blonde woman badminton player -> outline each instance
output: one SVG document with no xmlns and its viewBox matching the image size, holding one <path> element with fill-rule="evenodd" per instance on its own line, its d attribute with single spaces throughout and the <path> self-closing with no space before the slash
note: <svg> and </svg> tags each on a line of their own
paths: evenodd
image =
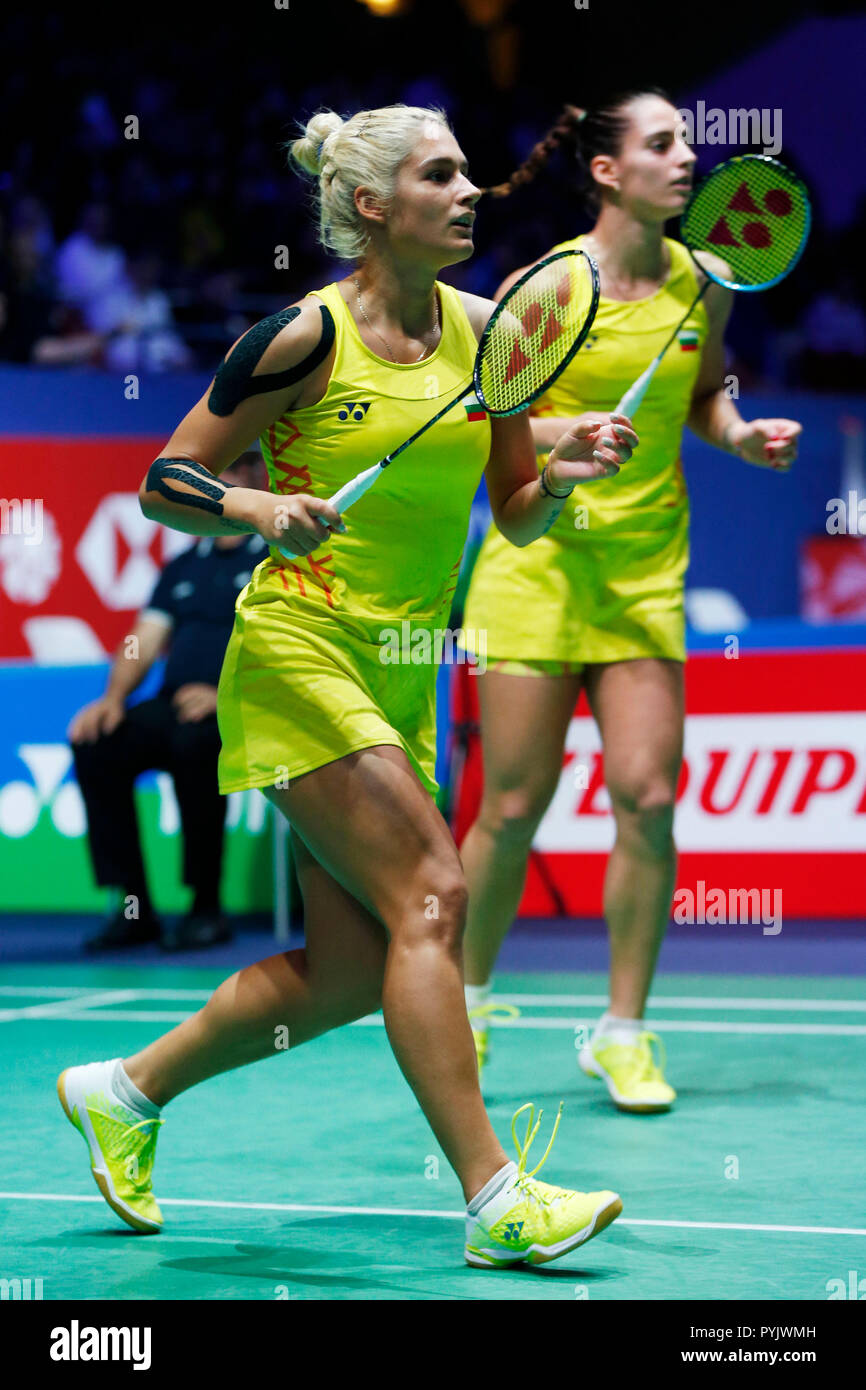
<svg viewBox="0 0 866 1390">
<path fill-rule="evenodd" d="M 291 149 L 296 163 L 316 178 L 323 242 L 356 268 L 251 329 L 232 348 L 207 394 L 180 424 L 141 486 L 146 515 L 190 534 L 257 531 L 271 548 L 240 597 L 219 688 L 220 790 L 259 787 L 294 829 L 307 944 L 245 968 L 223 983 L 200 1012 L 133 1056 L 69 1068 L 57 1083 L 65 1111 L 88 1142 L 95 1179 L 114 1211 L 137 1230 L 156 1231 L 163 1221 L 150 1182 L 162 1107 L 208 1077 L 275 1054 L 275 1030 L 287 1032 L 291 1055 L 308 1040 L 381 1008 L 393 1053 L 461 1184 L 467 1205 L 465 1260 L 481 1267 L 554 1259 L 604 1229 L 622 1209 L 616 1192 L 579 1193 L 541 1183 L 526 1169 L 534 1109 L 513 1163 L 508 1161 L 481 1100 L 473 1041 L 464 1003 L 461 947 L 467 892 L 456 847 L 434 803 L 434 666 L 383 664 L 379 634 L 405 619 L 427 630 L 446 622 L 474 492 L 485 467 L 495 516 L 512 548 L 533 543 L 562 510 L 552 493 L 617 472 L 638 440 L 625 423 L 614 433 L 608 417 L 568 424 L 550 455 L 546 485 L 540 483 L 527 411 L 494 421 L 458 402 L 343 519 L 326 498 L 430 418 L 470 377 L 479 339 L 495 306 L 437 281 L 438 270 L 471 256 L 477 190 L 443 112 L 396 105 L 342 119 L 331 111 L 316 114 Z M 222 486 L 217 476 L 258 436 L 268 468 L 271 494 Z"/>
</svg>

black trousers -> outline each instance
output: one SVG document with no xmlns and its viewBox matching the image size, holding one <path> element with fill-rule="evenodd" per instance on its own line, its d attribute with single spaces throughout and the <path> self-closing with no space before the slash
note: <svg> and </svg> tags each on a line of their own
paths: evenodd
<svg viewBox="0 0 866 1390">
<path fill-rule="evenodd" d="M 220 742 L 215 713 L 197 722 L 179 722 L 169 696 L 158 696 L 128 708 L 125 718 L 112 734 L 100 736 L 95 743 L 72 744 L 77 777 L 87 811 L 89 849 L 95 880 L 100 886 L 117 887 L 142 896 L 142 907 L 150 907 L 133 791 L 135 778 L 146 770 L 166 770 L 172 776 L 180 814 L 184 846 L 183 881 L 211 906 L 217 906 L 223 853 L 226 798 L 218 793 L 217 764 Z"/>
</svg>

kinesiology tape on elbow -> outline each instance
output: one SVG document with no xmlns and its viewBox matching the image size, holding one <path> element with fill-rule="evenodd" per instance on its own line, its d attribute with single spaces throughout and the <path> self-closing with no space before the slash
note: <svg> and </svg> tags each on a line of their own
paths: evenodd
<svg viewBox="0 0 866 1390">
<path fill-rule="evenodd" d="M 219 482 L 204 466 L 195 460 L 160 457 L 151 464 L 146 481 L 148 491 L 157 492 L 169 500 L 222 516 L 224 510 L 222 500 L 230 485 Z M 167 479 L 174 479 L 196 488 L 199 492 L 187 492 L 171 486 Z"/>
</svg>

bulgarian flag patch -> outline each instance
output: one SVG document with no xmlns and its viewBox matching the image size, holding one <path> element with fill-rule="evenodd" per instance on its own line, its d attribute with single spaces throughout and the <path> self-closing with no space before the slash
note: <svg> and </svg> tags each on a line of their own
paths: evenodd
<svg viewBox="0 0 866 1390">
<path fill-rule="evenodd" d="M 678 342 L 682 351 L 694 351 L 698 349 L 699 343 L 699 336 L 697 332 L 688 330 L 678 333 Z"/>
<path fill-rule="evenodd" d="M 487 412 L 474 395 L 464 399 L 463 404 L 468 422 L 481 421 L 487 419 Z"/>
</svg>

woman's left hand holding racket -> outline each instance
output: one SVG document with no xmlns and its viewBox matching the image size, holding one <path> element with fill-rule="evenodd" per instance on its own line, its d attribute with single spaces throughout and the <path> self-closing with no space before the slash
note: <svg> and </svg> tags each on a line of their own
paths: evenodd
<svg viewBox="0 0 866 1390">
<path fill-rule="evenodd" d="M 576 484 L 614 476 L 622 465 L 628 461 L 640 441 L 627 416 L 617 414 L 592 414 L 578 416 L 569 429 L 562 434 L 548 457 L 547 476 L 552 488 L 557 491 Z"/>
</svg>

